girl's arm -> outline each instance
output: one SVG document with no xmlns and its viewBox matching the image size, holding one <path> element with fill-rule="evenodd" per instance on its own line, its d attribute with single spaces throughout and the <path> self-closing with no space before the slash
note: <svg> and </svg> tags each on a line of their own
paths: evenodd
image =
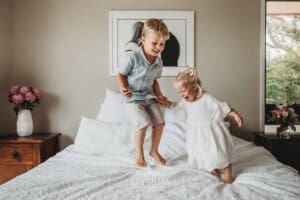
<svg viewBox="0 0 300 200">
<path fill-rule="evenodd" d="M 241 127 L 243 123 L 243 119 L 232 107 L 231 110 L 228 114 L 229 116 L 233 117 L 236 122 L 238 125 L 238 127 Z"/>
<path fill-rule="evenodd" d="M 158 81 L 155 79 L 153 84 L 153 88 L 154 92 L 156 95 L 158 99 L 158 103 L 161 105 L 169 107 L 171 106 L 171 102 L 167 99 L 168 98 L 164 96 L 161 91 L 160 88 Z"/>
<path fill-rule="evenodd" d="M 130 90 L 128 90 L 128 86 L 127 77 L 123 75 L 120 73 L 117 74 L 117 79 L 119 86 L 121 94 L 127 97 L 131 97 L 132 95 L 132 94 Z"/>
</svg>

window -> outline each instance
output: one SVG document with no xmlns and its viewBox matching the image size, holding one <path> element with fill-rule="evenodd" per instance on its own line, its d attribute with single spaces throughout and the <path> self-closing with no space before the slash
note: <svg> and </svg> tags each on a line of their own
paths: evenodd
<svg viewBox="0 0 300 200">
<path fill-rule="evenodd" d="M 273 124 L 270 120 L 271 111 L 275 109 L 277 104 L 287 104 L 292 105 L 298 115 L 298 119 L 300 116 L 300 1 L 270 1 L 266 0 L 265 33 L 265 124 Z"/>
</svg>

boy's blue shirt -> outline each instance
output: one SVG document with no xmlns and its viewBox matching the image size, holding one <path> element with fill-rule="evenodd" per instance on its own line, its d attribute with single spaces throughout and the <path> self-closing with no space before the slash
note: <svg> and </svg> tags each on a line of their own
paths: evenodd
<svg viewBox="0 0 300 200">
<path fill-rule="evenodd" d="M 138 47 L 135 51 L 126 52 L 123 61 L 122 65 L 118 69 L 119 73 L 127 77 L 128 88 L 132 93 L 132 97 L 128 98 L 127 102 L 131 102 L 139 100 L 151 99 L 155 99 L 157 98 L 153 90 L 153 84 L 154 80 L 160 78 L 162 74 L 162 68 L 163 70 L 162 62 L 161 58 L 158 56 L 153 64 L 149 63 L 144 54 L 142 47 Z"/>
</svg>

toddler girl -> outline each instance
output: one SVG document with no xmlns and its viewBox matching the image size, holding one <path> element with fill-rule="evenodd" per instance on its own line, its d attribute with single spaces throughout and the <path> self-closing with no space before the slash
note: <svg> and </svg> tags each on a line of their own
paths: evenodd
<svg viewBox="0 0 300 200">
<path fill-rule="evenodd" d="M 233 142 L 229 131 L 224 123 L 224 118 L 228 115 L 234 118 L 240 128 L 242 124 L 242 119 L 237 112 L 230 108 L 227 103 L 219 101 L 217 98 L 203 90 L 201 86 L 200 79 L 198 78 L 196 70 L 189 68 L 184 71 L 179 73 L 176 78 L 174 84 L 177 91 L 184 100 L 181 101 L 187 112 L 187 132 L 186 136 L 188 157 L 188 161 L 191 167 L 195 168 L 208 170 L 214 175 L 221 178 L 221 173 L 223 170 L 223 181 L 226 183 L 232 183 L 233 179 L 232 174 L 231 156 L 233 151 Z"/>
</svg>

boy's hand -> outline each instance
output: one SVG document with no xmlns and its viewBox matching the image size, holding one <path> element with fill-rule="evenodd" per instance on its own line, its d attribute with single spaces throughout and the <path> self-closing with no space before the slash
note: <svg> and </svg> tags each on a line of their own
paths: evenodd
<svg viewBox="0 0 300 200">
<path fill-rule="evenodd" d="M 229 114 L 231 116 L 232 116 L 238 125 L 238 127 L 241 127 L 243 123 L 243 119 L 236 111 L 232 110 Z"/>
<path fill-rule="evenodd" d="M 159 98 L 156 100 L 158 100 L 158 104 L 163 106 L 170 107 L 172 103 L 167 99 L 168 98 L 162 95 L 157 97 Z"/>
<path fill-rule="evenodd" d="M 127 97 L 131 97 L 132 96 L 132 92 L 126 88 L 125 87 L 121 87 L 120 90 L 121 94 Z"/>
</svg>

